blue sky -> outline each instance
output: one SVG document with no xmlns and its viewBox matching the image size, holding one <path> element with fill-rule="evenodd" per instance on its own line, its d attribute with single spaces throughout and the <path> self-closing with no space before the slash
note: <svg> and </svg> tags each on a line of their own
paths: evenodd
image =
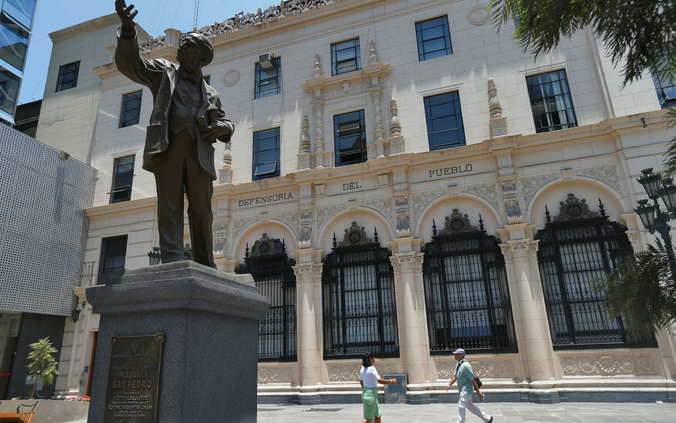
<svg viewBox="0 0 676 423">
<path fill-rule="evenodd" d="M 49 33 L 114 12 L 114 0 L 38 0 L 38 4 L 24 76 L 19 99 L 20 104 L 43 98 L 45 81 L 52 45 Z M 139 12 L 135 20 L 152 36 L 163 35 L 165 28 L 175 28 L 184 31 L 192 30 L 195 0 L 127 0 L 127 4 L 133 4 Z M 198 27 L 220 22 L 231 17 L 240 12 L 256 12 L 259 7 L 264 9 L 273 4 L 278 5 L 280 0 L 200 0 Z"/>
</svg>

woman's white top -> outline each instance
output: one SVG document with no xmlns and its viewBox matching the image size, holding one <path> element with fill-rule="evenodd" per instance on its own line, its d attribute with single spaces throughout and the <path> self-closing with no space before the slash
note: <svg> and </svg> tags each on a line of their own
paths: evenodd
<svg viewBox="0 0 676 423">
<path fill-rule="evenodd" d="M 375 366 L 371 366 L 367 367 L 362 367 L 360 371 L 360 378 L 363 382 L 364 387 L 372 388 L 377 387 L 378 381 L 381 378 L 376 370 Z"/>
</svg>

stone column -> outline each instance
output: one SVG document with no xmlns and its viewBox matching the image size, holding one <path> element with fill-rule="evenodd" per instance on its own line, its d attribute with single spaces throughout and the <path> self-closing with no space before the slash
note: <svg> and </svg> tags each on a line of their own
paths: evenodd
<svg viewBox="0 0 676 423">
<path fill-rule="evenodd" d="M 322 319 L 322 297 L 321 286 L 322 264 L 306 263 L 294 266 L 297 288 L 297 319 L 298 361 L 300 365 L 300 381 L 301 389 L 306 388 L 314 390 L 320 379 L 320 368 L 322 353 L 321 323 Z"/>
<path fill-rule="evenodd" d="M 384 135 L 383 122 L 381 106 L 381 92 L 382 90 L 379 86 L 371 88 L 371 92 L 373 99 L 374 103 L 375 119 L 375 129 L 374 133 L 375 137 L 375 145 L 376 149 L 375 158 L 381 158 L 385 157 L 384 146 L 385 142 Z"/>
<path fill-rule="evenodd" d="M 323 100 L 320 98 L 312 101 L 314 114 L 315 139 L 314 143 L 315 147 L 316 168 L 324 168 L 324 152 L 323 129 Z"/>
<path fill-rule="evenodd" d="M 429 381 L 430 377 L 427 368 L 429 353 L 429 344 L 426 323 L 423 278 L 422 274 L 423 254 L 412 252 L 394 254 L 390 257 L 394 270 L 398 322 L 402 360 L 405 367 L 403 372 L 408 374 L 409 389 L 411 384 L 419 384 Z"/>
<path fill-rule="evenodd" d="M 538 242 L 530 239 L 521 239 L 500 245 L 505 261 L 520 358 L 523 367 L 524 379 L 532 382 L 556 380 L 562 376 L 557 356 L 554 352 L 553 348 L 537 261 Z"/>
</svg>

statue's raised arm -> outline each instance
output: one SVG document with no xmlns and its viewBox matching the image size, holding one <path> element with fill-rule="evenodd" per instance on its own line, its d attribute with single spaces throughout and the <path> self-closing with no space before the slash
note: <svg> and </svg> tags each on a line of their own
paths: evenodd
<svg viewBox="0 0 676 423">
<path fill-rule="evenodd" d="M 138 14 L 138 10 L 134 10 L 134 4 L 127 6 L 125 0 L 116 0 L 115 3 L 116 12 L 120 18 L 123 30 L 130 31 L 134 29 L 136 24 L 134 21 L 135 16 Z"/>
</svg>

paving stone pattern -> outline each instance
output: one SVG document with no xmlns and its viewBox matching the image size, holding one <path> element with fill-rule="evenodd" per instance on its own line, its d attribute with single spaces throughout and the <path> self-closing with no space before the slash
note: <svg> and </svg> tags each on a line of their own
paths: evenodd
<svg viewBox="0 0 676 423">
<path fill-rule="evenodd" d="M 676 423 L 676 404 L 612 403 L 572 403 L 551 405 L 524 403 L 488 403 L 479 405 L 486 412 L 494 416 L 494 423 L 552 423 L 556 422 L 577 423 L 622 423 L 627 422 L 658 423 Z M 257 423 L 295 423 L 312 422 L 331 423 L 360 422 L 362 417 L 362 408 L 360 404 L 338 404 L 309 406 L 291 405 L 267 405 L 259 404 Z M 383 414 L 382 423 L 434 422 L 455 423 L 457 419 L 457 407 L 453 404 L 409 405 L 399 404 L 380 404 Z M 482 423 L 478 417 L 468 412 L 466 423 Z"/>
</svg>

